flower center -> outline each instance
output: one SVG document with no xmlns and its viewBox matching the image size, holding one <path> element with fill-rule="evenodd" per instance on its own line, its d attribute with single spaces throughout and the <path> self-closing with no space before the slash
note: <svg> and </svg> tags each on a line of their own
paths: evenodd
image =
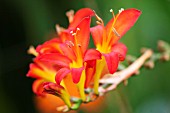
<svg viewBox="0 0 170 113">
<path fill-rule="evenodd" d="M 71 42 L 69 43 L 71 46 L 72 47 L 77 59 L 76 60 L 75 62 L 74 60 L 71 66 L 74 67 L 82 67 L 83 63 L 82 64 L 83 60 L 82 61 L 83 58 L 82 57 L 81 44 L 79 43 L 77 37 L 78 39 L 78 31 L 80 31 L 80 28 L 77 28 L 75 32 L 73 31 L 69 32 L 72 34 L 73 38 L 73 42 L 69 41 Z"/>
</svg>

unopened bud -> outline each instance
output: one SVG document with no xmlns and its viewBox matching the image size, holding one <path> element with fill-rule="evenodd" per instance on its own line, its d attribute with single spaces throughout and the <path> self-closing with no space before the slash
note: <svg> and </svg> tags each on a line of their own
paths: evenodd
<svg viewBox="0 0 170 113">
<path fill-rule="evenodd" d="M 168 53 L 164 53 L 161 57 L 161 60 L 165 61 L 169 61 L 170 59 L 170 55 Z"/>
<path fill-rule="evenodd" d="M 124 80 L 124 82 L 123 82 L 126 87 L 128 84 L 128 80 Z"/>
<path fill-rule="evenodd" d="M 128 56 L 127 54 L 126 59 L 129 64 L 132 64 L 136 59 L 136 57 L 129 55 Z"/>
<path fill-rule="evenodd" d="M 143 65 L 147 68 L 152 69 L 154 68 L 154 62 L 152 60 L 150 60 L 148 61 Z"/>
<path fill-rule="evenodd" d="M 140 51 L 142 54 L 148 50 L 149 49 L 144 47 L 143 48 L 142 47 Z"/>
<path fill-rule="evenodd" d="M 166 43 L 164 41 L 160 40 L 158 42 L 158 49 L 160 52 L 164 52 L 166 50 L 165 45 L 166 47 Z"/>
</svg>

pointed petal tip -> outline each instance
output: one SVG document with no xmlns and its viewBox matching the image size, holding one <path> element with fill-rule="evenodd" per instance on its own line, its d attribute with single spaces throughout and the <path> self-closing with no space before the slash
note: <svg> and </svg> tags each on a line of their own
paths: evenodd
<svg viewBox="0 0 170 113">
<path fill-rule="evenodd" d="M 102 44 L 102 40 L 104 31 L 104 27 L 102 25 L 98 25 L 96 26 L 95 26 L 91 28 L 90 29 L 91 34 L 95 45 L 96 47 L 98 43 L 100 46 Z"/>
<path fill-rule="evenodd" d="M 71 69 L 72 79 L 75 84 L 77 84 L 80 80 L 82 73 L 82 72 L 84 69 L 84 67 L 79 67 L 81 68 L 73 68 Z"/>
<path fill-rule="evenodd" d="M 112 49 L 112 51 L 118 54 L 120 62 L 121 61 L 123 61 L 125 59 L 127 51 L 127 47 L 122 43 L 117 43 L 113 45 L 111 49 Z"/>
<path fill-rule="evenodd" d="M 109 72 L 112 74 L 117 71 L 119 61 L 118 54 L 114 52 L 110 52 L 112 53 L 104 54 L 103 54 L 105 58 Z"/>
<path fill-rule="evenodd" d="M 60 84 L 61 82 L 64 78 L 66 76 L 71 72 L 71 70 L 67 68 L 61 68 L 57 73 L 55 79 L 55 80 L 57 84 Z"/>
<path fill-rule="evenodd" d="M 102 56 L 100 52 L 98 50 L 92 49 L 90 49 L 86 51 L 84 57 L 84 62 L 89 61 L 101 59 L 101 55 Z"/>
<path fill-rule="evenodd" d="M 88 17 L 91 18 L 89 17 L 94 16 L 94 11 L 89 8 L 83 8 L 79 10 L 76 12 L 76 13 L 72 22 L 69 26 L 69 30 L 71 28 L 75 28 L 84 18 Z"/>
</svg>

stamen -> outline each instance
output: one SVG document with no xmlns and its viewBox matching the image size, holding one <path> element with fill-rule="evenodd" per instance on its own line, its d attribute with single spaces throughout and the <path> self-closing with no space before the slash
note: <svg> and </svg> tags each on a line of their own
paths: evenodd
<svg viewBox="0 0 170 113">
<path fill-rule="evenodd" d="M 124 11 L 124 8 L 122 8 L 119 10 L 119 14 Z"/>
<path fill-rule="evenodd" d="M 113 18 L 115 18 L 115 15 L 113 9 L 110 9 L 111 14 L 112 12 Z"/>
<path fill-rule="evenodd" d="M 73 32 L 74 31 L 70 31 L 71 35 Z"/>
<path fill-rule="evenodd" d="M 72 46 L 74 46 L 74 43 L 71 41 L 69 41 Z"/>
<path fill-rule="evenodd" d="M 120 35 L 113 26 L 113 32 L 114 32 L 116 36 L 120 37 Z"/>
<path fill-rule="evenodd" d="M 96 24 L 101 25 L 102 23 L 98 21 L 96 21 Z"/>
<path fill-rule="evenodd" d="M 70 48 L 74 46 L 74 44 L 72 41 L 68 41 L 64 44 L 68 45 L 69 49 Z"/>
<path fill-rule="evenodd" d="M 95 14 L 96 19 L 97 17 L 98 23 L 99 23 L 103 25 L 104 25 L 104 23 L 102 19 L 96 14 L 94 10 L 93 10 Z"/>
<path fill-rule="evenodd" d="M 113 12 L 113 9 L 110 9 L 110 12 Z"/>
<path fill-rule="evenodd" d="M 80 28 L 77 28 L 78 31 L 80 31 Z"/>
<path fill-rule="evenodd" d="M 80 32 L 80 28 L 77 28 L 75 33 L 74 31 L 73 33 L 73 30 L 69 32 L 73 35 L 71 36 L 75 36 L 76 35 L 79 30 Z"/>
</svg>

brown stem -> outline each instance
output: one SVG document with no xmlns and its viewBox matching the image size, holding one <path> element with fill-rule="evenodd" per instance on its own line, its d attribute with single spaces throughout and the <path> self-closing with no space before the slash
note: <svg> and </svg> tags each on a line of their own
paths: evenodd
<svg viewBox="0 0 170 113">
<path fill-rule="evenodd" d="M 107 88 L 105 89 L 101 87 L 99 87 L 99 92 L 101 93 L 105 93 L 111 90 L 116 89 L 117 85 L 118 85 L 123 81 L 127 80 L 129 78 L 140 69 L 140 67 L 144 64 L 147 59 L 151 57 L 153 53 L 151 49 L 149 49 L 145 51 L 141 57 L 140 57 L 128 67 L 125 69 L 121 71 L 117 72 L 113 74 L 110 74 L 106 75 L 107 77 L 108 78 L 104 77 L 104 78 L 100 80 L 100 83 L 112 84 Z"/>
</svg>

